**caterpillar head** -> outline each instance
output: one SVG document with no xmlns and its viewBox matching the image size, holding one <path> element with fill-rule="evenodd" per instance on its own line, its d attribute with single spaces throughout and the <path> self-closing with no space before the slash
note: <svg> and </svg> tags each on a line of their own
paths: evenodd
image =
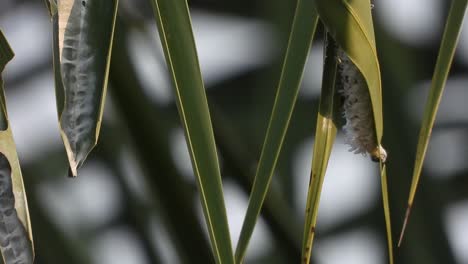
<svg viewBox="0 0 468 264">
<path fill-rule="evenodd" d="M 384 148 L 380 145 L 376 147 L 370 152 L 371 160 L 375 162 L 380 162 L 385 163 L 387 158 L 387 153 Z"/>
</svg>

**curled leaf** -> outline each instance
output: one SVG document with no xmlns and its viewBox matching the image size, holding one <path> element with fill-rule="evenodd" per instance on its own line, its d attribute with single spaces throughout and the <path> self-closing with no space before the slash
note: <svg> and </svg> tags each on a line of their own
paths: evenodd
<svg viewBox="0 0 468 264">
<path fill-rule="evenodd" d="M 341 88 L 339 91 L 342 95 L 344 99 L 343 106 L 343 114 L 346 120 L 345 126 L 343 127 L 345 134 L 346 141 L 351 147 L 350 151 L 366 155 L 366 153 L 370 154 L 372 160 L 377 162 L 381 161 L 384 163 L 387 155 L 385 150 L 381 145 L 377 145 L 374 120 L 369 92 L 365 79 L 359 70 L 349 58 L 343 50 L 339 48 L 337 53 L 337 57 L 339 61 L 339 66 L 340 84 Z"/>
<path fill-rule="evenodd" d="M 337 43 L 343 50 L 349 58 L 362 74 L 368 87 L 373 111 L 377 139 L 377 143 L 380 144 L 383 132 L 382 100 L 380 68 L 377 55 L 373 25 L 371 13 L 371 5 L 369 0 L 365 1 L 322 0 L 316 0 L 316 6 L 321 20 Z"/>
<path fill-rule="evenodd" d="M 13 193 L 12 169 L 6 156 L 2 153 L 0 153 L 0 247 L 3 259 L 6 264 L 13 263 L 33 263 L 33 258 L 32 245 L 25 228 L 20 219 L 17 211 L 15 207 L 15 197 Z"/>
<path fill-rule="evenodd" d="M 3 263 L 8 264 L 19 263 L 32 264 L 34 255 L 31 227 L 25 191 L 15 146 L 11 130 L 9 127 L 4 94 L 3 89 L 3 81 L 0 75 L 0 248 Z M 12 59 L 14 55 L 5 38 L 0 30 L 0 74 L 4 68 L 8 61 Z"/>
<path fill-rule="evenodd" d="M 87 156 L 97 143 L 104 104 L 106 91 L 112 43 L 118 0 L 61 0 L 56 3 L 57 12 L 53 13 L 54 35 L 54 64 L 56 87 L 56 95 L 61 133 L 67 152 L 70 165 L 70 171 L 73 176 L 77 176 L 77 168 L 81 166 Z"/>
<path fill-rule="evenodd" d="M 369 0 L 361 1 L 339 0 L 316 0 L 317 10 L 322 21 L 339 46 L 346 54 L 350 61 L 361 73 L 367 87 L 371 103 L 366 102 L 372 109 L 368 111 L 369 115 L 372 113 L 374 124 L 375 138 L 371 139 L 376 143 L 371 143 L 366 151 L 370 153 L 373 160 L 380 162 L 380 170 L 382 181 L 386 181 L 386 173 L 383 165 L 387 155 L 381 144 L 383 133 L 382 97 L 380 67 L 377 55 L 376 45 L 371 10 L 372 6 Z M 384 208 L 387 231 L 387 239 L 389 251 L 389 262 L 393 264 L 392 242 L 390 226 L 390 218 L 387 193 L 386 189 L 386 184 L 382 183 L 382 194 L 384 197 Z M 366 122 L 367 126 L 372 122 Z"/>
</svg>

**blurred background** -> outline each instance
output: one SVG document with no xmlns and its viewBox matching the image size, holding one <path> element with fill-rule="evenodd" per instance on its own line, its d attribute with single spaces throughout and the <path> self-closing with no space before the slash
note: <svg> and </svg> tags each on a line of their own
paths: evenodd
<svg viewBox="0 0 468 264">
<path fill-rule="evenodd" d="M 21 0 L 1 0 L 0 5 L 0 25 L 16 54 L 4 73 L 8 111 L 19 154 L 28 196 L 36 250 L 36 263 L 108 264 L 189 263 L 213 263 L 201 208 L 187 150 L 149 1 L 121 0 L 111 65 L 110 82 L 99 144 L 75 179 L 67 179 L 67 160 L 59 133 L 55 103 L 52 63 L 52 27 L 43 1 Z M 264 0 L 190 0 L 193 27 L 218 145 L 228 217 L 234 247 L 237 241 L 245 212 L 252 181 L 268 123 L 296 1 Z M 438 0 L 375 0 L 374 18 L 383 82 L 385 131 L 384 144 L 389 154 L 388 169 L 393 232 L 396 241 L 402 224 L 411 178 L 419 127 L 450 1 Z M 468 118 L 468 27 L 464 28 L 436 122 L 412 215 L 402 247 L 395 251 L 396 263 L 468 263 Z M 322 68 L 323 28 L 319 28 L 312 46 L 299 96 L 271 189 L 248 250 L 246 263 L 299 263 L 303 221 L 309 177 Z M 376 167 L 368 158 L 350 153 L 340 133 L 333 150 L 323 189 L 312 262 L 323 264 L 371 264 L 386 263 L 386 244 L 379 175 Z"/>
</svg>

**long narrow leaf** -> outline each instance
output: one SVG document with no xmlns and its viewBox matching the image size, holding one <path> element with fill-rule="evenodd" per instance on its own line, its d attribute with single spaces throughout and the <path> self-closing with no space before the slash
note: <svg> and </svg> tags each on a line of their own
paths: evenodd
<svg viewBox="0 0 468 264">
<path fill-rule="evenodd" d="M 133 140 L 137 157 L 140 161 L 148 187 L 153 190 L 151 199 L 156 199 L 160 209 L 165 212 L 162 216 L 168 230 L 173 238 L 175 249 L 178 253 L 179 259 L 184 263 L 188 262 L 212 264 L 214 260 L 209 241 L 204 235 L 203 224 L 198 221 L 196 207 L 192 200 L 192 187 L 177 170 L 173 160 L 170 155 L 170 145 L 167 141 L 169 128 L 165 122 L 160 122 L 164 117 L 164 112 L 155 108 L 151 98 L 148 98 L 139 79 L 135 68 L 131 60 L 131 50 L 126 38 L 129 32 L 128 24 L 124 20 L 117 18 L 112 61 L 109 79 L 112 85 L 115 107 L 120 110 L 121 125 L 128 127 L 128 134 Z M 160 153 L 156 159 L 154 153 Z"/>
<path fill-rule="evenodd" d="M 0 30 L 0 248 L 2 259 L 4 264 L 23 263 L 32 264 L 34 256 L 32 234 L 26 195 L 12 132 L 9 125 L 3 86 L 3 82 L 1 74 L 6 64 L 12 59 L 14 55 L 2 32 Z"/>
<path fill-rule="evenodd" d="M 442 96 L 454 56 L 461 30 L 468 2 L 467 0 L 453 0 L 449 13 L 444 32 L 433 76 L 431 87 L 426 105 L 418 142 L 414 168 L 411 187 L 409 192 L 408 205 L 398 245 L 401 244 L 414 200 L 424 160 L 438 109 Z"/>
<path fill-rule="evenodd" d="M 196 176 L 205 217 L 215 257 L 217 263 L 234 263 L 231 242 L 222 189 L 220 171 L 211 121 L 203 82 L 200 70 L 191 24 L 189 9 L 185 0 L 153 0 L 152 3 L 167 64 L 173 81 L 179 114 L 185 130 L 186 139 L 192 162 L 193 169 Z"/>
<path fill-rule="evenodd" d="M 337 131 L 336 119 L 337 117 L 337 111 L 339 103 L 336 88 L 337 72 L 338 66 L 336 54 L 337 48 L 333 39 L 328 38 L 327 44 L 325 48 L 323 80 L 316 127 L 315 140 L 312 163 L 312 167 L 308 192 L 303 240 L 302 251 L 302 263 L 308 264 L 310 261 L 312 247 L 315 234 L 315 229 L 322 187 L 333 143 L 335 139 Z"/>
<path fill-rule="evenodd" d="M 54 37 L 54 64 L 56 87 L 56 95 L 61 135 L 65 145 L 70 165 L 70 172 L 72 176 L 77 176 L 77 171 L 96 144 L 98 139 L 105 99 L 114 28 L 117 11 L 118 0 L 62 0 L 57 2 L 49 1 L 49 10 L 53 15 Z"/>
<path fill-rule="evenodd" d="M 369 0 L 365 1 L 322 0 L 317 0 L 317 10 L 322 21 L 341 49 L 343 49 L 349 58 L 360 71 L 366 82 L 371 101 L 375 128 L 376 141 L 378 147 L 376 151 L 380 151 L 383 131 L 382 97 L 380 68 L 377 55 L 375 38 L 371 10 L 371 4 Z M 391 226 L 388 202 L 388 194 L 386 188 L 386 173 L 383 166 L 381 165 L 382 188 L 382 194 L 384 198 L 384 208 L 389 247 L 389 262 L 393 264 L 392 242 L 390 226 Z"/>
<path fill-rule="evenodd" d="M 386 224 L 387 239 L 388 255 L 390 264 L 393 264 L 394 260 L 393 259 L 393 241 L 392 236 L 391 221 L 390 210 L 389 201 L 388 190 L 387 179 L 386 166 L 385 164 L 381 164 L 380 168 L 381 176 L 381 182 L 382 196 L 384 211 L 385 222 Z"/>
<path fill-rule="evenodd" d="M 249 203 L 237 246 L 236 251 L 236 263 L 241 263 L 244 257 L 260 211 L 268 190 L 280 151 L 282 146 L 297 97 L 303 73 L 305 63 L 315 31 L 318 19 L 316 14 L 313 0 L 299 0 L 296 7 L 294 20 L 285 57 L 282 71 L 277 90 L 276 98 L 263 147 L 254 182 L 250 196 Z"/>
<path fill-rule="evenodd" d="M 324 24 L 339 46 L 343 49 L 365 78 L 371 99 L 375 122 L 377 142 L 380 146 L 383 131 L 382 102 L 380 69 L 376 51 L 374 31 L 371 13 L 371 5 L 369 0 L 365 1 L 322 0 L 317 0 L 316 3 L 318 12 L 321 20 Z"/>
</svg>

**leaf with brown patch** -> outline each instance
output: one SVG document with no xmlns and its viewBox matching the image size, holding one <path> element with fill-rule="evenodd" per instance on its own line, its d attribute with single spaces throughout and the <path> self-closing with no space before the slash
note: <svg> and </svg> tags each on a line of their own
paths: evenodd
<svg viewBox="0 0 468 264">
<path fill-rule="evenodd" d="M 0 249 L 3 261 L 6 264 L 21 263 L 32 264 L 34 256 L 31 226 L 24 186 L 12 132 L 9 126 L 3 87 L 3 82 L 1 74 L 6 64 L 12 59 L 14 55 L 2 32 L 0 30 Z"/>
<path fill-rule="evenodd" d="M 114 28 L 117 10 L 118 0 L 61 0 L 55 5 L 56 11 L 53 15 L 54 51 L 54 63 L 56 90 L 56 95 L 61 135 L 65 145 L 70 165 L 70 172 L 72 176 L 77 176 L 77 170 L 83 163 L 90 152 L 97 143 L 105 100 Z"/>
</svg>

